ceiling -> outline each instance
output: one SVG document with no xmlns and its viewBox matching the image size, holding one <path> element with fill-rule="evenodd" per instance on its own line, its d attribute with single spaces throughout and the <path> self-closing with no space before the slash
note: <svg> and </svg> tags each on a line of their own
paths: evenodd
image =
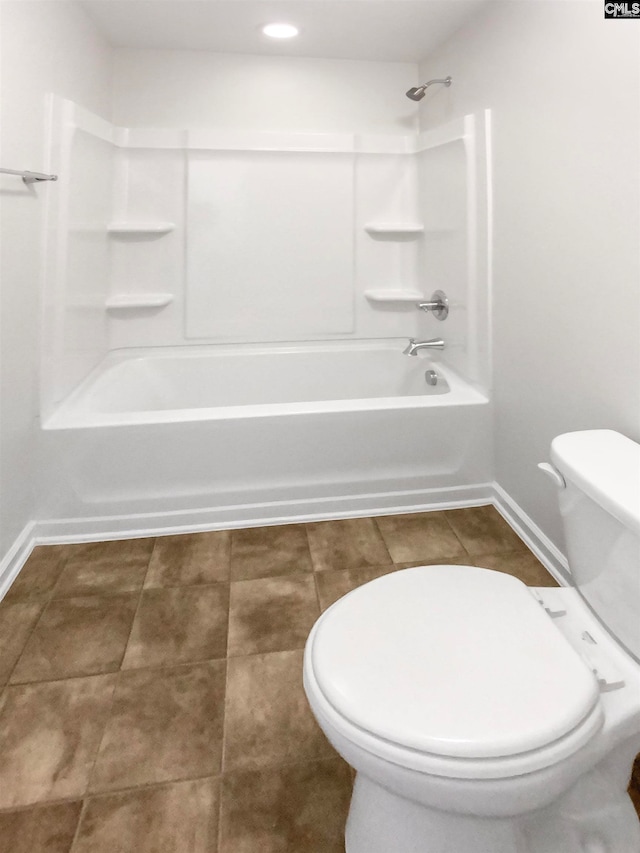
<svg viewBox="0 0 640 853">
<path fill-rule="evenodd" d="M 481 6 L 487 0 L 80 0 L 110 43 L 117 47 L 198 50 L 233 53 L 279 55 L 380 61 L 417 62 L 425 58 Z M 300 27 L 301 33 L 297 38 L 285 42 L 268 39 L 259 31 L 263 24 L 274 22 L 291 22 Z"/>
</svg>

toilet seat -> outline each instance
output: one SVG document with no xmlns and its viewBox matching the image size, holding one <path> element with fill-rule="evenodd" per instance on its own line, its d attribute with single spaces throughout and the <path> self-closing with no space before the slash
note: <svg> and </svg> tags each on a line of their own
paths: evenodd
<svg viewBox="0 0 640 853">
<path fill-rule="evenodd" d="M 381 757 L 440 775 L 460 775 L 472 778 L 516 775 L 550 765 L 575 752 L 601 729 L 603 718 L 597 681 L 587 665 L 567 642 L 525 585 L 509 575 L 468 566 L 433 566 L 394 572 L 363 586 L 336 602 L 319 620 L 310 636 L 307 651 L 309 667 L 324 713 L 343 734 Z"/>
</svg>

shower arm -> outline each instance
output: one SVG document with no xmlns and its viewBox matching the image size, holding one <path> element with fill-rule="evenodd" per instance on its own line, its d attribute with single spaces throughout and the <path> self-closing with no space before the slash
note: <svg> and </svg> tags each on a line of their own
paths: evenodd
<svg viewBox="0 0 640 853">
<path fill-rule="evenodd" d="M 447 87 L 451 86 L 452 79 L 449 75 L 449 77 L 442 79 L 435 79 L 431 80 L 424 84 L 416 88 L 425 89 L 434 84 L 441 84 Z"/>
</svg>

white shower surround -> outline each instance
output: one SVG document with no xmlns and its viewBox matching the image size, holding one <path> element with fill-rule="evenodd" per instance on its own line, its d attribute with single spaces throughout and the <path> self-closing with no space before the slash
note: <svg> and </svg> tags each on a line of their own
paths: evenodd
<svg viewBox="0 0 640 853">
<path fill-rule="evenodd" d="M 446 289 L 453 309 L 446 327 L 451 362 L 460 373 L 488 387 L 490 364 L 488 316 L 487 113 L 464 117 L 425 134 L 280 133 L 221 129 L 119 128 L 67 100 L 51 97 L 51 170 L 63 176 L 49 199 L 41 410 L 45 419 L 110 350 L 135 347 L 174 346 L 232 342 L 430 337 L 446 330 L 409 304 L 373 305 L 366 293 L 386 289 L 418 292 L 427 299 L 432 289 Z M 350 298 L 331 296 L 335 269 L 316 255 L 313 263 L 325 265 L 326 296 L 297 265 L 293 272 L 310 296 L 306 306 L 294 289 L 289 311 L 300 315 L 299 328 L 281 319 L 287 308 L 278 295 L 283 269 L 267 286 L 247 291 L 244 324 L 236 313 L 233 323 L 208 329 L 206 322 L 196 337 L 190 329 L 194 300 L 206 314 L 233 298 L 220 289 L 220 273 L 195 252 L 192 230 L 202 233 L 200 207 L 187 197 L 187 182 L 204 158 L 224 158 L 231 152 L 248 157 L 308 157 L 312 165 L 322 156 L 327 164 L 351 162 L 352 174 L 341 179 L 355 182 L 351 258 L 342 240 L 342 276 Z M 450 210 L 440 210 L 441 198 L 428 199 L 418 174 L 429 156 L 438 157 L 442 151 L 455 151 L 455 166 L 464 186 L 454 194 L 460 208 L 456 230 L 439 228 L 438 218 L 450 216 Z M 371 234 L 372 224 L 410 224 L 427 218 L 425 232 L 406 240 Z M 447 274 L 433 267 L 431 252 L 449 244 L 461 264 Z M 332 218 L 332 204 L 345 204 L 342 197 L 328 203 L 324 216 Z M 420 210 L 417 195 L 426 197 L 427 211 Z M 222 209 L 213 207 L 207 216 L 217 218 Z M 233 233 L 237 223 L 225 220 L 225 227 Z M 353 267 L 352 282 L 346 281 L 348 266 Z M 220 300 L 205 291 L 216 287 Z M 275 287 L 273 303 L 264 296 Z M 144 226 L 136 238 L 134 226 Z M 220 192 L 212 198 L 220 205 Z"/>
<path fill-rule="evenodd" d="M 492 498 L 488 380 L 490 365 L 488 313 L 488 113 L 461 118 L 426 134 L 272 133 L 225 130 L 118 128 L 67 101 L 52 98 L 52 167 L 68 177 L 51 203 L 46 293 L 58 309 L 43 352 L 42 415 L 43 499 L 40 528 L 49 539 L 131 535 L 486 503 Z M 190 283 L 183 266 L 190 253 L 191 217 L 187 187 L 190 165 L 231 151 L 335 159 L 351 158 L 356 195 L 352 223 L 354 246 L 351 329 L 341 333 L 337 317 L 332 333 L 315 332 L 291 343 L 257 343 L 251 328 L 205 341 L 190 339 L 187 309 Z M 92 170 L 73 158 L 76 145 L 111 145 L 112 209 L 86 222 L 73 217 L 74 198 L 93 192 Z M 430 393 L 424 379 L 425 360 L 400 355 L 409 336 L 446 338 L 437 370 L 448 382 L 449 393 Z M 436 285 L 448 290 L 452 314 L 444 325 L 405 300 L 410 291 L 426 297 Z M 111 276 L 68 279 L 69 257 L 87 261 L 87 245 L 109 258 Z M 452 169 L 452 193 L 441 181 L 432 199 L 420 183 L 424 161 L 439 173 Z M 441 255 L 447 244 L 459 261 L 447 281 Z M 204 265 L 199 281 L 216 282 L 215 270 Z M 272 308 L 257 293 L 258 312 Z M 381 304 L 371 294 L 387 293 Z M 428 199 L 422 211 L 417 197 Z M 201 311 L 215 310 L 212 300 Z"/>
</svg>

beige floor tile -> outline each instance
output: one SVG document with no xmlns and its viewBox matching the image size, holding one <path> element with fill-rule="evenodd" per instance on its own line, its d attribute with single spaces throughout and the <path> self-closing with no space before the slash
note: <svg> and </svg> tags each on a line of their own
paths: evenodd
<svg viewBox="0 0 640 853">
<path fill-rule="evenodd" d="M 0 604 L 0 648 L 2 652 L 0 659 L 0 688 L 4 686 L 10 675 L 14 666 L 21 654 L 46 604 L 46 600 L 14 600 Z"/>
<path fill-rule="evenodd" d="M 306 525 L 314 570 L 318 571 L 354 569 L 378 566 L 393 563 L 375 522 L 370 518 L 351 519 L 322 522 Z"/>
<path fill-rule="evenodd" d="M 225 725 L 225 771 L 239 769 L 255 769 L 268 764 L 314 761 L 332 757 L 336 755 L 317 725 L 308 704 L 302 685 L 302 666 L 303 652 L 299 650 L 232 658 L 228 662 L 227 699 Z"/>
<path fill-rule="evenodd" d="M 83 815 L 73 853 L 215 853 L 217 846 L 219 783 L 218 779 L 198 779 L 157 787 L 137 789 L 89 799 Z"/>
<path fill-rule="evenodd" d="M 220 853 L 344 853 L 344 831 L 351 793 L 351 776 L 348 766 L 339 759 L 269 768 L 258 771 L 247 771 L 225 774 L 223 779 Z"/>
<path fill-rule="evenodd" d="M 0 813 L 0 853 L 69 853 L 74 837 L 82 805 L 81 800 L 65 803 L 42 806 L 10 812 Z"/>
<path fill-rule="evenodd" d="M 225 679 L 225 661 L 218 661 L 159 670 L 145 670 L 120 673 L 111 715 L 107 725 L 90 783 L 91 792 L 110 791 L 136 786 L 219 774 L 221 759 Z"/>
<path fill-rule="evenodd" d="M 167 589 L 151 589 L 143 591 L 122 666 L 123 670 L 150 666 L 164 666 L 226 657 L 229 596 L 229 584 L 217 584 L 212 586 L 198 586 Z"/>
<path fill-rule="evenodd" d="M 205 584 L 228 581 L 230 569 L 231 531 L 215 531 L 194 534 L 158 537 L 155 542 L 145 582 L 145 588 Z"/>
<path fill-rule="evenodd" d="M 640 755 L 638 755 L 635 760 L 633 766 L 629 785 L 628 792 L 640 820 Z"/>
<path fill-rule="evenodd" d="M 482 506 L 462 509 L 448 510 L 444 513 L 447 519 L 470 555 L 485 554 L 494 554 L 502 551 L 521 550 L 527 548 L 522 541 L 506 522 L 493 506 Z"/>
<path fill-rule="evenodd" d="M 138 594 L 115 596 L 93 596 L 80 598 L 51 600 L 29 640 L 11 676 L 11 683 L 51 680 L 116 671 L 120 667 L 131 629 L 138 600 Z"/>
<path fill-rule="evenodd" d="M 636 787 L 632 782 L 628 789 L 628 793 L 639 819 L 640 819 L 640 787 Z"/>
<path fill-rule="evenodd" d="M 235 582 L 231 584 L 229 627 L 229 655 L 243 655 L 263 652 L 289 650 L 303 648 L 308 634 L 319 615 L 319 610 L 313 576 L 309 574 Z"/>
<path fill-rule="evenodd" d="M 376 519 L 378 525 L 394 563 L 405 563 L 424 560 L 438 560 L 442 558 L 465 555 L 465 550 L 449 524 L 444 514 L 440 512 L 422 513 L 380 517 Z"/>
<path fill-rule="evenodd" d="M 532 586 L 560 586 L 553 577 L 538 560 L 531 551 L 520 551 L 504 552 L 499 554 L 474 556 L 474 565 L 507 573 L 519 578 L 526 584 Z"/>
<path fill-rule="evenodd" d="M 117 675 L 101 675 L 62 681 L 7 687 L 0 703 L 0 808 L 12 808 L 48 800 L 80 797 L 85 793 L 91 768 L 106 724 Z"/>
<path fill-rule="evenodd" d="M 396 566 L 392 564 L 388 566 L 366 568 L 338 571 L 328 571 L 316 573 L 315 578 L 321 607 L 323 611 L 340 598 L 363 584 L 396 570 Z"/>
<path fill-rule="evenodd" d="M 279 526 L 237 530 L 232 531 L 231 569 L 231 580 L 240 580 L 279 576 L 312 571 L 311 559 L 304 525 L 286 525 Z"/>
<path fill-rule="evenodd" d="M 67 546 L 37 546 L 33 551 L 20 571 L 6 595 L 5 602 L 19 598 L 50 596 L 58 580 L 63 569 L 67 555 Z"/>
<path fill-rule="evenodd" d="M 97 594 L 114 594 L 139 591 L 143 584 L 154 543 L 154 539 L 132 539 L 68 546 L 68 559 L 54 591 L 54 597 L 74 597 Z"/>
</svg>

